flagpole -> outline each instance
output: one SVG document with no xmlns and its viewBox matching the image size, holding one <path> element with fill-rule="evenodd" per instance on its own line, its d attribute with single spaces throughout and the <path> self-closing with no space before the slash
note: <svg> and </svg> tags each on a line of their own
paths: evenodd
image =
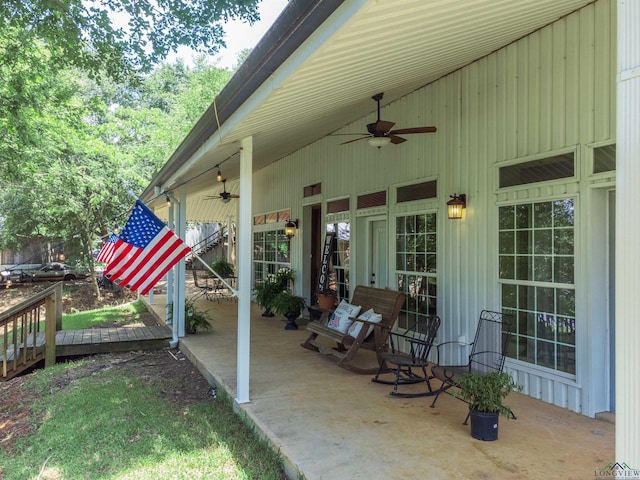
<svg viewBox="0 0 640 480">
<path fill-rule="evenodd" d="M 206 268 L 208 270 L 214 275 L 232 292 L 233 296 L 238 296 L 238 290 L 234 288 L 222 277 L 214 270 L 196 253 L 192 251 L 192 255 L 200 261 Z"/>
</svg>

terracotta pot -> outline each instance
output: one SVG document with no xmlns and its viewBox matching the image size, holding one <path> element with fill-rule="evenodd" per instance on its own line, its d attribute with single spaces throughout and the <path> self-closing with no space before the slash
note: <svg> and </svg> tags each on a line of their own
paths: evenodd
<svg viewBox="0 0 640 480">
<path fill-rule="evenodd" d="M 318 303 L 318 307 L 322 309 L 330 310 L 334 308 L 336 299 L 335 295 L 331 294 L 321 293 L 317 294 Z"/>
</svg>

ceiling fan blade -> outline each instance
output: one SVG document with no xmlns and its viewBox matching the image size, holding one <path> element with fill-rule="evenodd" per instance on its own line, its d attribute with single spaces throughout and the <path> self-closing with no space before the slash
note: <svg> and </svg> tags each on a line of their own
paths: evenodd
<svg viewBox="0 0 640 480">
<path fill-rule="evenodd" d="M 232 198 L 236 199 L 240 198 L 240 196 L 236 194 L 229 194 L 229 198 Z"/>
<path fill-rule="evenodd" d="M 340 143 L 340 145 L 342 145 L 354 142 L 368 138 L 372 137 L 369 135 L 363 137 L 355 139 Z"/>
<path fill-rule="evenodd" d="M 371 134 L 367 133 L 333 133 L 335 134 L 330 134 L 330 136 L 352 136 L 356 135 L 363 136 L 368 136 Z"/>
<path fill-rule="evenodd" d="M 389 132 L 389 134 L 403 134 L 426 133 L 432 133 L 437 131 L 437 128 L 433 126 L 427 126 L 423 127 L 416 127 L 400 129 L 394 130 Z"/>
<path fill-rule="evenodd" d="M 388 136 L 393 144 L 398 144 L 407 141 L 406 139 L 392 134 L 389 134 Z"/>
<path fill-rule="evenodd" d="M 394 122 L 386 121 L 382 120 L 378 120 L 375 124 L 375 128 L 374 132 L 370 132 L 373 133 L 386 133 L 390 131 L 391 129 L 395 124 Z M 373 125 L 371 123 L 367 126 L 369 130 L 369 125 Z"/>
</svg>

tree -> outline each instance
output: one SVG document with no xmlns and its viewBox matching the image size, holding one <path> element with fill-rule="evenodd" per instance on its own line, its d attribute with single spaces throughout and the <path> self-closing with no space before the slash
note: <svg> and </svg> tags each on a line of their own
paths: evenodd
<svg viewBox="0 0 640 480">
<path fill-rule="evenodd" d="M 163 66 L 144 79 L 141 85 L 115 82 L 107 78 L 92 79 L 78 69 L 57 72 L 48 71 L 46 83 L 40 76 L 17 75 L 15 81 L 29 91 L 42 93 L 33 101 L 37 107 L 21 104 L 13 117 L 21 119 L 27 129 L 35 128 L 38 133 L 31 139 L 22 143 L 16 140 L 14 149 L 5 150 L 4 155 L 14 163 L 13 171 L 5 173 L 0 192 L 0 247 L 17 249 L 36 236 L 42 244 L 58 245 L 62 241 L 69 261 L 90 268 L 96 293 L 100 294 L 96 283 L 92 252 L 99 246 L 96 242 L 100 237 L 108 235 L 115 223 L 123 224 L 133 199 L 127 192 L 141 192 L 152 176 L 163 164 L 229 79 L 230 72 L 207 64 L 201 59 L 192 70 L 181 64 Z M 46 58 L 47 50 L 43 46 L 40 54 Z"/>
<path fill-rule="evenodd" d="M 257 7 L 259 0 L 165 0 L 94 0 L 90 2 L 86 0 L 8 0 L 0 3 L 0 24 L 3 30 L 16 30 L 31 37 L 31 41 L 42 40 L 49 48 L 56 65 L 63 67 L 76 66 L 94 74 L 105 72 L 112 77 L 121 79 L 133 72 L 149 72 L 154 65 L 158 65 L 171 51 L 175 52 L 179 46 L 187 46 L 198 52 L 214 55 L 224 43 L 224 29 L 222 23 L 235 19 L 245 20 L 252 24 L 260 18 Z M 28 44 L 25 49 L 16 50 L 16 58 L 23 58 L 28 52 Z"/>
</svg>

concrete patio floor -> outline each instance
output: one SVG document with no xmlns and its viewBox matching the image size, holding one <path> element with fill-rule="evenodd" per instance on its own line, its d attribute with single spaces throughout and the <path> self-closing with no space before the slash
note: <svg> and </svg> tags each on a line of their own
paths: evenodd
<svg viewBox="0 0 640 480">
<path fill-rule="evenodd" d="M 299 346 L 308 334 L 302 325 L 298 331 L 284 331 L 285 319 L 280 317 L 264 318 L 254 305 L 251 321 L 250 403 L 236 405 L 236 410 L 243 413 L 282 455 L 289 478 L 303 478 L 307 480 L 384 479 L 594 479 L 598 471 L 615 460 L 615 428 L 612 423 L 579 415 L 518 393 L 510 394 L 506 402 L 518 416 L 517 420 L 501 418 L 498 441 L 484 442 L 471 438 L 468 426 L 462 425 L 467 409 L 466 404 L 448 395 L 441 396 L 435 408 L 430 408 L 431 397 L 402 399 L 389 396 L 391 386 L 371 382 L 371 376 L 359 375 L 336 366 L 335 358 L 312 352 Z M 210 382 L 225 390 L 231 398 L 236 398 L 237 303 L 223 300 L 218 302 L 199 299 L 196 307 L 208 311 L 213 320 L 213 331 L 181 338 L 179 347 Z M 152 309 L 164 319 L 165 296 L 155 294 Z M 375 363 L 375 356 L 361 352 L 363 362 Z"/>
</svg>

